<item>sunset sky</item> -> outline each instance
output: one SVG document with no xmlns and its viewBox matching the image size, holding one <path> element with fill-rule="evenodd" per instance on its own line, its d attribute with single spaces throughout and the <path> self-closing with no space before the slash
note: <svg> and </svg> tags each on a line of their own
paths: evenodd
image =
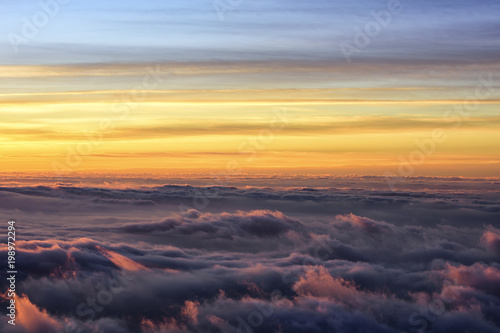
<svg viewBox="0 0 500 333">
<path fill-rule="evenodd" d="M 53 15 L 30 36 L 23 34 L 27 22 L 34 22 L 42 8 L 34 1 L 19 1 L 6 6 L 0 27 L 0 100 L 0 152 L 3 171 L 116 171 L 203 172 L 227 169 L 231 164 L 248 173 L 318 173 L 383 175 L 389 173 L 397 175 L 402 164 L 412 164 L 413 170 L 406 175 L 475 176 L 500 176 L 500 84 L 498 76 L 500 65 L 498 12 L 500 5 L 497 1 L 401 1 L 399 8 L 390 1 L 358 1 L 349 3 L 321 0 L 304 2 L 245 0 L 221 13 L 211 1 L 71 1 L 48 9 Z M 367 45 L 359 39 L 359 30 L 369 31 Z M 382 23 L 371 30 L 376 19 Z"/>
</svg>

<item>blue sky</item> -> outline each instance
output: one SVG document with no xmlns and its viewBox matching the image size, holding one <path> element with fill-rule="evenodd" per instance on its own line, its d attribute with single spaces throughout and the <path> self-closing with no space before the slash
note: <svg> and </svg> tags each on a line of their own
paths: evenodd
<svg viewBox="0 0 500 333">
<path fill-rule="evenodd" d="M 351 2 L 327 1 L 311 1 L 305 2 L 245 0 L 224 14 L 224 21 L 220 20 L 212 1 L 81 1 L 73 0 L 62 5 L 57 15 L 26 45 L 22 45 L 18 54 L 14 53 L 7 38 L 8 33 L 20 34 L 24 16 L 29 19 L 41 9 L 37 1 L 21 1 L 4 5 L 4 19 L 0 22 L 1 38 L 0 64 L 84 63 L 200 60 L 207 61 L 230 60 L 250 60 L 254 61 L 287 60 L 315 61 L 320 60 L 345 61 L 339 46 L 341 42 L 353 43 L 355 27 L 363 28 L 372 18 L 370 12 L 384 10 L 389 2 L 376 0 Z M 352 59 L 365 62 L 410 61 L 493 61 L 499 57 L 499 23 L 500 3 L 493 1 L 402 1 L 402 12 L 392 16 L 391 23 L 372 39 L 371 44 Z"/>
</svg>

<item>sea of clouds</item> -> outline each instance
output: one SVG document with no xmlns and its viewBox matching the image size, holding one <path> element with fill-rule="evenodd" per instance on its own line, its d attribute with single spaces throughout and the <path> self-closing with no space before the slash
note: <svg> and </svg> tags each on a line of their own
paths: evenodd
<svg viewBox="0 0 500 333">
<path fill-rule="evenodd" d="M 489 179 L 414 178 L 401 189 L 390 190 L 382 177 L 330 181 L 321 179 L 310 180 L 312 187 L 292 186 L 305 180 L 278 179 L 239 183 L 234 186 L 177 185 L 114 187 L 84 186 L 73 184 L 47 186 L 3 185 L 0 189 L 0 214 L 6 226 L 9 219 L 16 220 L 18 314 L 15 327 L 7 323 L 7 300 L 1 301 L 0 332 L 28 333 L 65 332 L 214 332 L 464 332 L 477 333 L 500 332 L 500 181 Z M 7 249 L 3 241 L 0 257 L 1 267 L 7 266 Z M 0 283 L 3 293 L 9 286 L 3 278 Z"/>
</svg>

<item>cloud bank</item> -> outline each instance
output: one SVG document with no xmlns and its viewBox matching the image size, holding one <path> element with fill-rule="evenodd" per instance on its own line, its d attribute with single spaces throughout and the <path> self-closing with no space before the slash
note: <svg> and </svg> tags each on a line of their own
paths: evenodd
<svg viewBox="0 0 500 333">
<path fill-rule="evenodd" d="M 488 180 L 477 180 L 475 184 L 459 180 L 425 179 L 425 189 L 390 191 L 381 186 L 370 189 L 352 186 L 335 188 L 284 187 L 280 188 L 168 186 L 122 189 L 68 186 L 4 187 L 0 189 L 2 216 L 18 220 L 18 315 L 16 327 L 0 321 L 1 331 L 9 332 L 271 332 L 500 332 L 500 248 L 498 184 L 485 185 Z M 198 192 L 209 193 L 207 205 L 195 207 L 195 197 Z M 6 265 L 6 246 L 1 244 L 1 265 Z M 8 283 L 2 279 L 0 286 L 5 292 Z M 2 300 L 2 312 L 8 303 Z"/>
</svg>

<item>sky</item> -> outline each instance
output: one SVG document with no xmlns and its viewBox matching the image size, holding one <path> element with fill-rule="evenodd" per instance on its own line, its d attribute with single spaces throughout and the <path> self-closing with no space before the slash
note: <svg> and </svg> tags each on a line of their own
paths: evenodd
<svg viewBox="0 0 500 333">
<path fill-rule="evenodd" d="M 248 0 L 238 1 L 69 1 L 63 3 L 48 1 L 12 1 L 4 6 L 0 28 L 0 143 L 3 170 L 25 172 L 127 171 L 142 172 L 189 172 L 198 173 L 226 170 L 233 165 L 248 173 L 315 173 L 411 176 L 499 176 L 500 115 L 498 111 L 500 86 L 498 77 L 500 49 L 498 22 L 500 4 L 495 1 L 358 1 L 354 2 L 324 1 L 301 2 Z"/>
</svg>

